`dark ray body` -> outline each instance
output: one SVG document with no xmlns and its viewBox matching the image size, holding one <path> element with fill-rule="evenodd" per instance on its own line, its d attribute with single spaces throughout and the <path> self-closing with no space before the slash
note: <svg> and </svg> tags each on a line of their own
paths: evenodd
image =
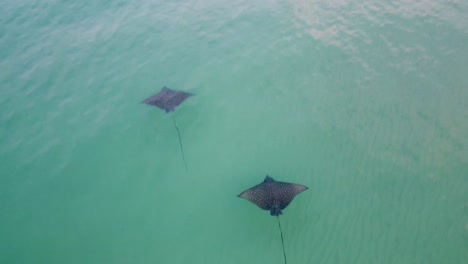
<svg viewBox="0 0 468 264">
<path fill-rule="evenodd" d="M 168 113 L 174 111 L 176 107 L 183 103 L 187 98 L 193 95 L 193 94 L 181 91 L 173 90 L 166 87 L 163 87 L 160 92 L 144 100 L 143 103 L 157 107 L 164 110 Z M 176 123 L 174 116 L 172 116 L 173 120 L 174 126 L 178 134 L 179 142 L 183 160 L 186 170 L 188 170 L 187 161 L 186 163 L 180 131 Z"/>
<path fill-rule="evenodd" d="M 280 230 L 283 253 L 284 259 L 284 263 L 287 264 L 287 260 L 285 251 L 283 234 L 279 217 L 283 209 L 285 209 L 298 194 L 308 189 L 309 188 L 303 185 L 276 181 L 274 179 L 267 175 L 263 182 L 243 192 L 237 196 L 248 200 L 264 210 L 269 210 L 271 215 L 277 217 L 279 230 Z"/>
<path fill-rule="evenodd" d="M 174 111 L 176 107 L 182 103 L 189 97 L 193 95 L 193 94 L 181 91 L 173 90 L 165 87 L 158 93 L 150 97 L 143 101 L 146 104 L 150 105 L 155 106 L 168 112 Z"/>
<path fill-rule="evenodd" d="M 270 214 L 273 216 L 277 216 L 282 214 L 282 210 L 286 208 L 294 198 L 298 194 L 308 189 L 308 187 L 299 184 L 295 184 L 283 182 L 278 182 L 274 180 L 274 179 L 267 175 L 263 182 L 241 193 L 239 197 L 246 199 L 255 204 L 259 207 L 264 210 L 270 210 Z"/>
</svg>

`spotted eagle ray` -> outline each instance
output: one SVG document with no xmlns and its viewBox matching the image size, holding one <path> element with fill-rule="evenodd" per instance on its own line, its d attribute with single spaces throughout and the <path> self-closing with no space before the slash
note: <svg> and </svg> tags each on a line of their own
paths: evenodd
<svg viewBox="0 0 468 264">
<path fill-rule="evenodd" d="M 309 188 L 303 185 L 276 181 L 274 179 L 267 175 L 263 182 L 243 192 L 237 196 L 248 200 L 255 204 L 260 208 L 264 210 L 269 210 L 271 215 L 277 217 L 280 231 L 285 264 L 287 263 L 286 255 L 285 253 L 283 236 L 279 216 L 285 208 L 289 205 L 296 195 L 308 189 Z"/>
<path fill-rule="evenodd" d="M 163 87 L 160 92 L 144 100 L 143 103 L 157 107 L 164 110 L 167 113 L 174 111 L 176 107 L 183 103 L 186 99 L 193 95 L 193 94 L 181 91 L 173 90 L 166 87 Z M 183 160 L 186 170 L 188 170 L 187 164 L 185 158 L 182 142 L 179 129 L 176 123 L 174 116 L 172 116 L 174 126 L 178 134 L 179 142 Z"/>
</svg>

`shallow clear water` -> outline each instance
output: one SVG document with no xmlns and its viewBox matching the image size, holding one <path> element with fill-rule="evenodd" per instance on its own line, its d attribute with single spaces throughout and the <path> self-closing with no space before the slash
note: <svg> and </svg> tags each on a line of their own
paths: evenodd
<svg viewBox="0 0 468 264">
<path fill-rule="evenodd" d="M 0 10 L 0 263 L 283 263 L 280 237 L 276 219 L 235 195 L 261 181 L 267 173 L 277 180 L 301 183 L 311 188 L 296 198 L 281 217 L 288 263 L 468 263 L 468 18 L 468 1 L 398 0 L 388 4 L 371 1 L 129 1 L 6 1 Z M 196 93 L 171 115 L 139 103 L 165 86 Z M 172 116 L 178 120 L 189 171 L 184 167 Z"/>
</svg>

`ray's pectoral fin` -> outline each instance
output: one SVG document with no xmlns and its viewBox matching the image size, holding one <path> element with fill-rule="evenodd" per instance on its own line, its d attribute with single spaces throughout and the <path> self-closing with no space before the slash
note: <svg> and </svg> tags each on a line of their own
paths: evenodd
<svg viewBox="0 0 468 264">
<path fill-rule="evenodd" d="M 251 188 L 241 193 L 238 197 L 245 199 L 253 203 L 263 210 L 269 210 L 271 209 L 271 205 L 268 194 L 267 194 L 262 185 L 258 185 L 256 186 Z"/>
</svg>

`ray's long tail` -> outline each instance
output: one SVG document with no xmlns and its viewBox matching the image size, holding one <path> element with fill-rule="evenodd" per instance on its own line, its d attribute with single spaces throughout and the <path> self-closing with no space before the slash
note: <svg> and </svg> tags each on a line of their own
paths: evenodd
<svg viewBox="0 0 468 264">
<path fill-rule="evenodd" d="M 280 231 L 282 244 L 283 252 L 284 259 L 284 263 L 287 264 L 287 260 L 285 252 L 284 243 L 283 235 L 281 226 L 280 222 L 279 215 L 277 215 L 279 229 Z"/>
<path fill-rule="evenodd" d="M 175 129 L 177 130 L 180 146 L 181 151 L 182 155 L 182 156 L 186 170 L 187 171 L 188 171 L 188 167 L 186 161 L 184 152 L 181 138 L 180 132 L 175 119 L 173 115 L 172 117 Z"/>
</svg>

